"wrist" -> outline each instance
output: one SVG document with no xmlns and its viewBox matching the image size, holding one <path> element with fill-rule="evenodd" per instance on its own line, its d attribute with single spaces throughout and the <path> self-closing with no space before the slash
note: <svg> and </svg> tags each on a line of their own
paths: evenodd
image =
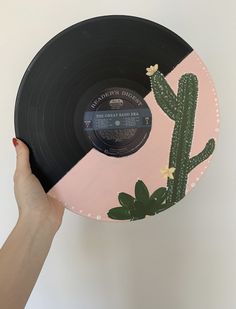
<svg viewBox="0 0 236 309">
<path fill-rule="evenodd" d="M 34 233 L 44 231 L 44 232 L 54 236 L 57 231 L 59 227 L 57 222 L 45 214 L 44 214 L 40 212 L 36 213 L 36 212 L 32 210 L 32 211 L 21 213 L 20 212 L 17 224 L 22 225 L 24 225 L 29 231 L 30 232 Z"/>
</svg>

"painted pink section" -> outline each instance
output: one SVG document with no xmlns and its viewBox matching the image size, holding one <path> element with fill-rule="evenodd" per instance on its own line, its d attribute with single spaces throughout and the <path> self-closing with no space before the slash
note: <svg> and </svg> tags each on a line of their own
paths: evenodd
<svg viewBox="0 0 236 309">
<path fill-rule="evenodd" d="M 65 207 L 76 213 L 100 220 L 107 220 L 114 221 L 107 216 L 108 209 L 119 206 L 118 197 L 118 193 L 122 191 L 134 195 L 134 186 L 138 178 L 143 180 L 150 192 L 161 186 L 166 186 L 166 180 L 160 175 L 160 169 L 168 164 L 169 153 L 174 122 L 161 110 L 155 100 L 153 92 L 150 92 L 145 99 L 152 113 L 153 121 L 151 132 L 149 137 L 144 146 L 135 153 L 126 157 L 118 158 L 106 156 L 95 149 L 93 149 L 81 160 L 59 181 L 55 185 L 48 193 L 64 203 Z M 178 81 L 182 74 L 189 72 L 195 73 L 198 77 L 199 83 L 199 91 L 198 104 L 196 114 L 194 135 L 192 147 L 192 155 L 196 154 L 202 150 L 209 138 L 216 138 L 218 134 L 219 117 L 218 112 L 218 103 L 213 83 L 205 66 L 195 52 L 191 52 L 167 77 L 167 81 L 176 92 L 178 85 Z M 187 191 L 190 191 L 203 173 L 209 162 L 209 159 L 195 168 L 189 175 L 188 182 Z"/>
</svg>

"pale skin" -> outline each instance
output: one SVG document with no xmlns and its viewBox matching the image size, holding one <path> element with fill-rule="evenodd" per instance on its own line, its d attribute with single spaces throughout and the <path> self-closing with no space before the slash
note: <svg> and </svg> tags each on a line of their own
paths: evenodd
<svg viewBox="0 0 236 309">
<path fill-rule="evenodd" d="M 60 202 L 46 194 L 38 179 L 32 173 L 29 161 L 29 149 L 23 141 L 17 139 L 18 144 L 15 146 L 16 152 L 16 169 L 13 177 L 14 187 L 14 192 L 19 211 L 19 216 L 15 227 L 3 245 L 0 251 L 0 308 L 15 309 L 19 309 L 24 308 L 36 282 L 52 243 L 53 239 L 61 224 L 64 212 L 64 207 Z"/>
</svg>

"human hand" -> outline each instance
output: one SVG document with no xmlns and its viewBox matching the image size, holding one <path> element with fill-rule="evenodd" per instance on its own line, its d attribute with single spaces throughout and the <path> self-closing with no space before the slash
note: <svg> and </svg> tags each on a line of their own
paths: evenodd
<svg viewBox="0 0 236 309">
<path fill-rule="evenodd" d="M 16 167 L 15 172 L 13 177 L 14 183 L 14 192 L 16 200 L 18 205 L 19 211 L 19 218 L 29 218 L 33 223 L 38 222 L 46 222 L 56 231 L 58 230 L 61 224 L 64 212 L 64 208 L 62 203 L 45 193 L 45 192 L 40 182 L 36 176 L 32 173 L 30 165 L 29 156 L 29 148 L 24 142 L 19 139 L 13 138 L 13 143 L 15 147 L 16 151 Z"/>
</svg>

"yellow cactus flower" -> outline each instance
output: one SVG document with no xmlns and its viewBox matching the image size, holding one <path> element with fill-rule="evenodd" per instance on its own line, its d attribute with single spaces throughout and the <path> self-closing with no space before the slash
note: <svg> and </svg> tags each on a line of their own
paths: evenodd
<svg viewBox="0 0 236 309">
<path fill-rule="evenodd" d="M 164 178 L 168 178 L 169 177 L 170 179 L 174 179 L 173 173 L 175 172 L 176 168 L 172 167 L 168 168 L 166 165 L 166 167 L 161 169 L 160 171 L 161 173 Z"/>
<path fill-rule="evenodd" d="M 158 64 L 155 64 L 153 67 L 152 65 L 148 68 L 146 68 L 147 72 L 146 75 L 151 76 L 158 70 Z"/>
</svg>

